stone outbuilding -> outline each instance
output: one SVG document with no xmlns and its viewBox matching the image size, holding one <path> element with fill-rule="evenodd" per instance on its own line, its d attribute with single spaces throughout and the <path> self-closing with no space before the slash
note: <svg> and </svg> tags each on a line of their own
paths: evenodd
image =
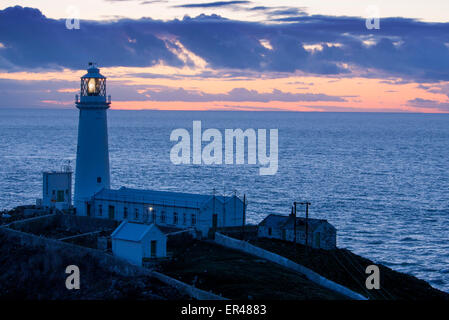
<svg viewBox="0 0 449 320">
<path fill-rule="evenodd" d="M 258 237 L 263 238 L 270 238 L 288 241 L 294 241 L 294 216 L 291 215 L 287 216 L 283 215 L 269 214 L 258 226 Z M 336 249 L 336 228 L 326 220 L 308 218 L 308 243 L 311 247 L 329 250 Z M 300 244 L 306 244 L 306 218 L 296 218 L 296 242 Z"/>
</svg>

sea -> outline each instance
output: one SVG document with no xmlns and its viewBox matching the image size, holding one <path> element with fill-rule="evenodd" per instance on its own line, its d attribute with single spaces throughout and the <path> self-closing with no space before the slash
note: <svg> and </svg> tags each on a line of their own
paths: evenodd
<svg viewBox="0 0 449 320">
<path fill-rule="evenodd" d="M 399 271 L 409 273 L 429 282 L 434 287 L 449 292 L 449 114 L 255 112 L 233 111 L 140 111 L 108 110 L 111 188 L 126 187 L 196 193 L 237 194 L 248 199 L 247 221 L 256 224 L 269 214 L 289 214 L 293 201 L 310 201 L 309 217 L 325 219 L 337 227 L 337 245 Z M 34 204 L 37 198 L 42 198 L 42 171 L 58 170 L 70 163 L 75 171 L 78 117 L 78 109 L 18 109 L 0 108 L 0 210 L 24 204 Z M 274 175 L 259 175 L 259 164 L 227 165 L 174 165 L 170 159 L 170 151 L 176 142 L 169 141 L 173 129 L 183 128 L 192 134 L 192 125 L 195 120 L 201 121 L 203 130 L 212 128 L 224 133 L 224 129 L 278 129 L 278 172 Z M 304 207 L 298 206 L 298 215 L 304 215 Z"/>
</svg>

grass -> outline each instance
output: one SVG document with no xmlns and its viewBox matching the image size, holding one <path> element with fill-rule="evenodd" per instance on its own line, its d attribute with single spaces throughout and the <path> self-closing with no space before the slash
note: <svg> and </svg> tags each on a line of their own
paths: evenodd
<svg viewBox="0 0 449 320">
<path fill-rule="evenodd" d="M 169 250 L 173 251 L 173 258 L 161 266 L 162 272 L 189 284 L 195 284 L 198 288 L 220 294 L 227 298 L 234 299 L 305 300 L 337 300 L 344 299 L 344 297 L 329 290 L 315 284 L 304 277 L 280 266 L 238 251 L 228 249 L 210 242 L 183 239 L 182 241 L 169 240 Z"/>
<path fill-rule="evenodd" d="M 367 266 L 376 264 L 370 260 L 357 255 L 345 249 L 338 249 L 329 251 L 311 248 L 307 249 L 304 245 L 297 244 L 295 249 L 293 243 L 274 239 L 253 239 L 249 241 L 254 245 L 288 258 L 311 269 L 325 277 L 349 288 L 371 299 L 380 300 L 417 300 L 440 299 L 449 299 L 449 294 L 443 292 L 431 287 L 428 283 L 413 276 L 395 271 L 383 265 L 378 265 L 380 270 L 381 290 L 367 290 L 365 286 L 365 282 L 368 275 L 365 272 Z"/>
<path fill-rule="evenodd" d="M 0 233 L 0 299 L 31 300 L 64 300 L 131 299 L 135 300 L 174 299 L 184 299 L 188 298 L 180 293 L 175 289 L 149 276 L 138 275 L 134 276 L 124 276 L 112 271 L 91 254 L 76 250 L 46 249 L 42 247 L 33 247 L 20 244 L 17 238 Z M 65 268 L 73 264 L 80 268 L 80 290 L 68 290 L 65 286 L 66 277 Z"/>
</svg>

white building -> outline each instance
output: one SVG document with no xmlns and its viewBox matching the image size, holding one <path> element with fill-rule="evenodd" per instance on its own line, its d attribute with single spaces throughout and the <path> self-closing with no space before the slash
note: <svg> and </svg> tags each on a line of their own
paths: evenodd
<svg viewBox="0 0 449 320">
<path fill-rule="evenodd" d="M 294 242 L 295 227 L 294 224 L 294 216 L 288 215 L 290 216 L 270 214 L 258 225 L 258 237 L 265 238 L 271 238 Z M 336 249 L 336 228 L 326 220 L 308 218 L 308 245 L 314 248 L 318 248 L 328 250 Z M 306 219 L 296 217 L 296 242 L 302 244 L 306 244 Z"/>
<path fill-rule="evenodd" d="M 77 149 L 74 205 L 75 205 L 78 215 L 89 215 L 90 207 L 88 203 L 93 194 L 102 189 L 110 187 L 110 177 L 108 143 L 107 113 L 110 103 L 110 97 L 106 98 L 106 79 L 92 63 L 89 63 L 88 73 L 81 77 L 81 82 L 80 99 L 76 98 L 76 106 L 79 110 L 78 142 Z"/>
<path fill-rule="evenodd" d="M 61 209 L 67 209 L 71 206 L 72 202 L 72 172 L 69 170 L 65 171 L 57 172 L 56 171 L 48 172 L 43 172 L 43 189 L 42 204 L 44 207 Z"/>
<path fill-rule="evenodd" d="M 135 221 L 179 228 L 192 228 L 201 232 L 202 236 L 207 236 L 210 229 L 231 226 L 241 226 L 243 223 L 243 202 L 238 196 L 221 196 L 181 193 L 164 191 L 144 190 L 131 189 L 123 187 L 118 190 L 104 189 L 96 193 L 89 204 L 91 205 L 91 215 L 96 217 L 110 219 Z"/>
<path fill-rule="evenodd" d="M 166 248 L 167 236 L 154 224 L 146 225 L 148 224 L 135 223 L 124 220 L 119 226 L 111 235 L 112 241 L 112 251 L 114 255 L 124 259 L 135 265 L 142 266 L 142 260 L 145 258 L 153 259 L 166 257 Z"/>
</svg>

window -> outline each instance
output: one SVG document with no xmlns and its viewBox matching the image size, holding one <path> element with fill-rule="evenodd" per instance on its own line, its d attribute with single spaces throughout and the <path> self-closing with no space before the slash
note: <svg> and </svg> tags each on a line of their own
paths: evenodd
<svg viewBox="0 0 449 320">
<path fill-rule="evenodd" d="M 55 201 L 60 202 L 64 202 L 64 190 L 58 190 L 57 193 L 57 200 Z"/>
<path fill-rule="evenodd" d="M 178 213 L 176 212 L 174 212 L 173 219 L 173 224 L 178 224 Z"/>
<path fill-rule="evenodd" d="M 191 216 L 191 224 L 194 225 L 196 224 L 196 216 L 197 215 L 193 214 Z"/>
<path fill-rule="evenodd" d="M 187 214 L 185 213 L 183 213 L 183 224 L 186 225 L 187 223 Z"/>
<path fill-rule="evenodd" d="M 102 212 L 103 214 L 102 210 L 103 212 L 102 208 L 103 209 L 102 205 L 99 205 L 98 208 L 98 215 L 101 216 L 102 216 Z"/>
<path fill-rule="evenodd" d="M 101 183 L 102 180 L 101 177 L 97 177 L 97 183 Z"/>
<path fill-rule="evenodd" d="M 135 210 L 135 217 L 133 217 L 137 220 L 139 217 L 139 211 L 137 207 Z"/>
<path fill-rule="evenodd" d="M 124 207 L 123 216 L 124 219 L 127 219 L 128 217 L 128 208 L 126 207 Z"/>
<path fill-rule="evenodd" d="M 160 219 L 161 223 L 165 223 L 166 218 L 165 213 L 165 211 L 163 211 L 162 210 Z"/>
</svg>

